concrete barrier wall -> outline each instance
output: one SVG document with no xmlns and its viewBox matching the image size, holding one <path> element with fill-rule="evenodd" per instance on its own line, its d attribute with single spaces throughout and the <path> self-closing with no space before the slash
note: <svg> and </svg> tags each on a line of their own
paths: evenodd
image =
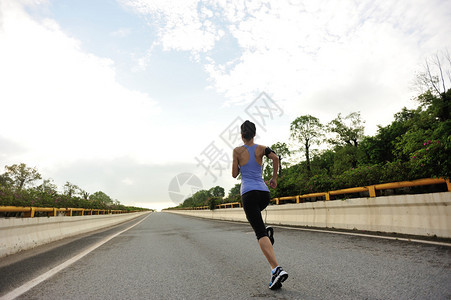
<svg viewBox="0 0 451 300">
<path fill-rule="evenodd" d="M 20 251 L 30 249 L 37 246 L 59 240 L 68 237 L 112 226 L 138 217 L 149 212 L 141 212 L 137 213 L 120 214 L 106 215 L 80 216 L 67 217 L 63 216 L 59 217 L 18 218 L 0 219 L 0 257 L 16 253 Z"/>
<path fill-rule="evenodd" d="M 451 238 L 451 192 L 411 195 L 402 195 L 381 197 L 311 202 L 296 204 L 270 205 L 262 214 L 267 224 L 272 224 L 294 226 L 310 226 L 314 227 L 374 231 L 425 236 L 436 236 L 444 238 Z M 205 218 L 236 221 L 246 221 L 245 215 L 242 208 L 229 208 L 231 209 L 179 211 L 172 210 L 168 212 Z"/>
</svg>

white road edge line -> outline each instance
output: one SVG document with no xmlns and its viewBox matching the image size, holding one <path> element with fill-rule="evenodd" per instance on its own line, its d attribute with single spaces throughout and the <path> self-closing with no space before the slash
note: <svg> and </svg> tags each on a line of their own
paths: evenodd
<svg viewBox="0 0 451 300">
<path fill-rule="evenodd" d="M 375 238 L 392 240 L 405 241 L 419 243 L 437 245 L 450 247 L 451 243 L 442 242 L 438 242 L 425 240 L 414 239 L 398 237 L 382 236 L 367 234 L 356 233 L 325 230 L 317 229 L 310 229 L 302 228 L 290 227 L 275 225 L 271 225 L 272 227 L 276 227 L 278 228 L 295 230 L 306 231 L 321 232 L 325 233 L 338 234 L 345 235 L 358 236 L 371 238 Z"/>
<path fill-rule="evenodd" d="M 337 234 L 354 236 L 358 236 L 372 238 L 394 240 L 411 242 L 427 244 L 443 246 L 451 247 L 451 243 L 442 242 L 438 242 L 425 240 L 414 239 L 398 237 L 382 236 L 367 234 L 356 233 L 348 232 L 336 231 L 317 229 L 312 229 L 295 227 L 283 226 L 279 225 L 267 224 L 275 228 L 279 228 L 291 230 L 307 231 L 324 233 Z M 237 224 L 246 224 L 245 222 L 239 221 L 234 221 L 214 219 L 208 219 L 211 220 L 225 222 Z"/>
<path fill-rule="evenodd" d="M 121 231 L 106 238 L 95 244 L 89 248 L 54 268 L 39 276 L 33 279 L 3 296 L 0 297 L 0 300 L 11 300 L 16 298 L 25 293 L 42 282 L 64 269 L 88 254 L 97 248 L 101 246 L 112 239 L 123 233 L 136 226 L 142 222 L 150 216 L 150 214 L 137 223 Z"/>
</svg>

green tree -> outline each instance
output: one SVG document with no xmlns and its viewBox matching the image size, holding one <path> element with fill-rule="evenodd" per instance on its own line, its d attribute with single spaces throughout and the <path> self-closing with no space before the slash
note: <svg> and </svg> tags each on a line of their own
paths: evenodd
<svg viewBox="0 0 451 300">
<path fill-rule="evenodd" d="M 438 96 L 434 95 L 431 91 L 427 91 L 416 98 L 416 99 L 424 110 L 438 119 L 438 120 L 443 122 L 451 119 L 451 89 L 443 93 Z"/>
<path fill-rule="evenodd" d="M 180 204 L 180 207 L 194 207 L 194 203 L 192 195 L 191 197 L 186 198 L 182 204 Z"/>
<path fill-rule="evenodd" d="M 271 197 L 279 197 L 293 195 L 297 195 L 301 193 L 302 188 L 303 184 L 307 181 L 310 176 L 310 172 L 307 171 L 306 166 L 306 162 L 304 161 L 294 165 L 287 168 L 283 171 L 283 176 L 278 182 L 277 188 L 274 190 L 270 189 Z"/>
<path fill-rule="evenodd" d="M 77 192 L 80 188 L 78 186 L 67 181 L 64 186 L 64 194 L 69 196 L 70 197 L 71 197 L 77 193 Z"/>
<path fill-rule="evenodd" d="M 194 206 L 202 206 L 207 205 L 207 202 L 208 200 L 211 196 L 210 192 L 206 190 L 201 190 L 197 192 L 193 195 Z"/>
<path fill-rule="evenodd" d="M 310 162 L 310 149 L 313 144 L 320 144 L 321 139 L 324 135 L 323 130 L 323 126 L 320 122 L 318 118 L 310 115 L 305 115 L 297 118 L 292 122 L 290 126 L 291 138 L 302 143 L 303 147 L 301 151 L 305 153 L 307 171 L 310 172 L 311 171 Z"/>
<path fill-rule="evenodd" d="M 241 185 L 240 183 L 236 184 L 230 189 L 230 190 L 228 194 L 227 201 L 228 202 L 230 203 L 235 202 L 241 202 L 241 197 L 240 193 Z"/>
<path fill-rule="evenodd" d="M 286 143 L 284 143 L 278 142 L 270 146 L 270 147 L 276 154 L 279 158 L 279 175 L 281 175 L 283 169 L 287 168 L 289 165 L 289 159 L 291 155 L 291 152 L 288 147 Z M 272 160 L 266 157 L 264 157 L 262 169 L 263 169 L 263 176 L 265 180 L 269 180 L 272 176 Z"/>
<path fill-rule="evenodd" d="M 204 206 L 208 204 L 208 199 L 212 197 L 210 191 L 204 190 L 199 190 L 190 197 L 184 200 L 184 201 L 181 206 L 184 207 L 195 207 Z"/>
<path fill-rule="evenodd" d="M 88 200 L 90 195 L 88 192 L 78 187 L 78 194 L 82 196 L 81 197 L 85 200 Z"/>
<path fill-rule="evenodd" d="M 89 200 L 95 203 L 95 204 L 99 204 L 107 206 L 109 206 L 113 204 L 113 201 L 108 195 L 101 191 L 98 191 L 89 196 Z"/>
<path fill-rule="evenodd" d="M 0 175 L 0 186 L 9 187 L 13 184 L 13 180 L 9 177 L 7 173 L 5 173 Z"/>
<path fill-rule="evenodd" d="M 10 166 L 5 166 L 6 171 L 5 173 L 7 177 L 11 179 L 13 184 L 18 190 L 22 190 L 25 186 L 31 184 L 37 180 L 42 178 L 40 174 L 36 168 L 32 168 L 28 167 L 24 163 L 18 164 L 20 165 L 15 164 Z"/>
<path fill-rule="evenodd" d="M 215 186 L 209 190 L 209 192 L 213 197 L 222 198 L 224 197 L 225 193 L 225 189 L 219 186 Z"/>
<path fill-rule="evenodd" d="M 417 75 L 417 86 L 421 93 L 421 94 L 417 99 L 423 108 L 427 108 L 426 111 L 435 115 L 442 122 L 451 119 L 451 58 L 450 53 L 447 51 L 437 52 L 434 56 L 430 57 L 425 60 L 424 70 Z"/>
<path fill-rule="evenodd" d="M 210 209 L 210 210 L 214 210 L 216 209 L 216 205 L 220 202 L 222 198 L 218 197 L 211 197 L 207 200 L 207 204 Z"/>
<path fill-rule="evenodd" d="M 37 187 L 36 189 L 41 192 L 49 194 L 56 195 L 57 193 L 57 186 L 54 182 L 53 179 L 50 178 L 48 179 L 43 180 L 42 184 Z"/>
<path fill-rule="evenodd" d="M 330 143 L 336 145 L 351 145 L 357 147 L 359 142 L 364 135 L 364 126 L 360 116 L 360 112 L 353 112 L 343 118 L 340 112 L 335 119 L 328 123 L 327 127 L 327 131 L 335 134 L 335 137 L 329 140 Z"/>
<path fill-rule="evenodd" d="M 418 126 L 419 121 L 418 118 L 418 110 L 410 110 L 404 107 L 401 112 L 395 114 L 394 116 L 395 120 L 390 124 L 384 127 L 379 126 L 377 133 L 374 137 L 364 137 L 359 147 L 359 159 L 361 164 L 383 164 L 400 160 L 399 151 L 396 146 L 399 140 L 399 137 L 404 135 L 410 130 L 412 130 L 412 126 Z"/>
<path fill-rule="evenodd" d="M 360 112 L 353 112 L 343 118 L 340 112 L 337 117 L 327 124 L 327 131 L 335 135 L 333 138 L 328 139 L 328 142 L 336 146 L 335 150 L 336 154 L 336 158 L 334 166 L 335 171 L 341 172 L 349 168 L 353 168 L 357 167 L 358 153 L 357 148 L 364 135 L 364 126 L 360 116 Z"/>
<path fill-rule="evenodd" d="M 356 168 L 357 166 L 358 149 L 354 146 L 349 145 L 346 145 L 342 146 L 337 146 L 335 149 L 335 153 L 333 169 L 333 174 L 339 174 L 347 170 L 352 168 Z"/>
<path fill-rule="evenodd" d="M 336 160 L 336 152 L 330 149 L 326 149 L 315 155 L 314 155 L 311 163 L 312 171 L 315 174 L 323 174 L 332 175 L 334 164 Z"/>
<path fill-rule="evenodd" d="M 450 88 L 446 86 L 451 83 L 451 57 L 448 51 L 441 51 L 443 52 L 438 52 L 433 56 L 426 58 L 422 73 L 421 71 L 417 76 L 416 81 L 417 86 L 422 93 L 429 92 L 437 97 L 439 97 L 446 92 Z"/>
</svg>

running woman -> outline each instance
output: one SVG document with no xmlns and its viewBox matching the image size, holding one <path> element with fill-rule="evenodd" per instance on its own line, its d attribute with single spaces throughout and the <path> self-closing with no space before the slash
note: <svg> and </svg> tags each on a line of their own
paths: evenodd
<svg viewBox="0 0 451 300">
<path fill-rule="evenodd" d="M 273 290 L 278 289 L 282 286 L 282 282 L 286 280 L 289 274 L 278 265 L 273 248 L 272 232 L 272 228 L 266 228 L 262 218 L 261 211 L 265 209 L 270 201 L 270 192 L 262 177 L 262 161 L 264 154 L 273 161 L 273 176 L 268 185 L 272 188 L 277 188 L 277 172 L 279 164 L 278 156 L 268 147 L 260 145 L 254 144 L 254 139 L 256 132 L 255 124 L 247 120 L 241 125 L 241 134 L 244 145 L 236 148 L 233 151 L 232 175 L 235 179 L 241 172 L 241 195 L 243 207 L 247 218 L 255 233 L 260 247 L 272 269 L 271 276 L 271 280 L 268 287 Z M 270 236 L 267 235 L 269 230 Z"/>
</svg>

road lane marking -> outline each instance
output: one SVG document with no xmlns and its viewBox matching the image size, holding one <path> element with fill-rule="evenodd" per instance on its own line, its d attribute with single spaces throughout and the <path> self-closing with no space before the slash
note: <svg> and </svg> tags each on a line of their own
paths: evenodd
<svg viewBox="0 0 451 300">
<path fill-rule="evenodd" d="M 354 236 L 358 236 L 371 238 L 375 238 L 392 240 L 405 241 L 419 243 L 430 244 L 435 245 L 446 246 L 450 247 L 451 243 L 423 240 L 407 238 L 397 237 L 383 236 L 367 234 L 356 233 L 348 232 L 335 231 L 316 229 L 309 229 L 303 228 L 291 227 L 276 225 L 271 225 L 272 227 L 276 227 L 278 228 L 296 230 L 305 231 L 309 231 L 327 233 L 347 235 Z"/>
<path fill-rule="evenodd" d="M 0 297 L 0 300 L 11 300 L 16 298 L 20 296 L 39 284 L 61 271 L 88 254 L 112 239 L 136 226 L 142 222 L 150 216 L 150 214 L 137 223 L 123 230 L 104 239 L 97 243 L 75 256 L 54 268 L 24 284 L 10 292 Z"/>
<path fill-rule="evenodd" d="M 349 232 L 335 231 L 323 229 L 314 229 L 294 227 L 284 226 L 278 225 L 266 224 L 275 228 L 279 228 L 291 230 L 307 231 L 325 233 L 337 234 L 353 236 L 358 236 L 372 238 L 374 238 L 403 241 L 435 245 L 451 247 L 451 243 L 424 240 L 408 238 L 376 235 Z M 223 222 L 237 224 L 246 224 L 245 222 L 241 221 L 218 220 L 214 219 L 208 219 L 210 220 Z"/>
</svg>

